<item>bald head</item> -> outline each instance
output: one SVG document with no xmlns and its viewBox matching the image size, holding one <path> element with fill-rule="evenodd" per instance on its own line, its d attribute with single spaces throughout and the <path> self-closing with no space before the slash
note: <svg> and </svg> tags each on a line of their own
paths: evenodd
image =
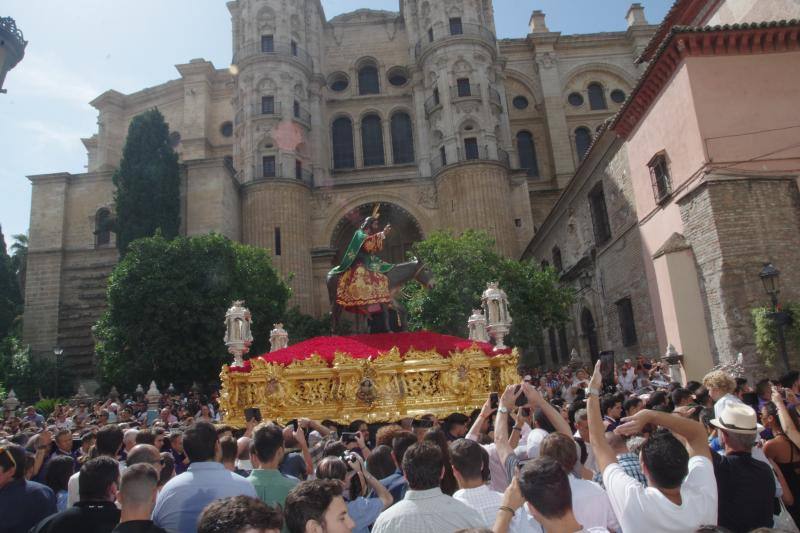
<svg viewBox="0 0 800 533">
<path fill-rule="evenodd" d="M 129 451 L 126 464 L 129 467 L 136 464 L 148 464 L 154 467 L 161 462 L 161 457 L 159 452 L 155 446 L 148 444 L 137 444 Z"/>
<path fill-rule="evenodd" d="M 159 477 L 157 471 L 151 465 L 139 463 L 127 468 L 122 475 L 121 480 L 119 499 L 122 505 L 123 513 L 139 510 L 144 510 L 149 515 L 154 505 L 157 492 L 157 485 Z"/>
<path fill-rule="evenodd" d="M 131 449 L 135 445 L 138 432 L 138 430 L 134 429 L 129 429 L 124 432 L 123 441 L 123 445 L 126 451 Z"/>
<path fill-rule="evenodd" d="M 250 460 L 250 447 L 252 440 L 248 437 L 240 437 L 237 441 L 237 460 Z"/>
</svg>

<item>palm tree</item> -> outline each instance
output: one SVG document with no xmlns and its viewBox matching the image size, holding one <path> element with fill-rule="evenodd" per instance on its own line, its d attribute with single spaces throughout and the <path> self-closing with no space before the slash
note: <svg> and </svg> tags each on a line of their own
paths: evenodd
<svg viewBox="0 0 800 533">
<path fill-rule="evenodd" d="M 24 234 L 11 235 L 15 242 L 11 245 L 12 257 L 12 267 L 17 277 L 22 299 L 24 302 L 28 247 L 28 235 Z"/>
</svg>

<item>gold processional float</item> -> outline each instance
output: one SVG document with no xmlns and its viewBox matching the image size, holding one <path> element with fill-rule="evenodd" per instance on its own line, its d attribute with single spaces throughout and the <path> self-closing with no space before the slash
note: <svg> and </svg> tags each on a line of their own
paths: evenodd
<svg viewBox="0 0 800 533">
<path fill-rule="evenodd" d="M 506 294 L 494 283 L 490 283 L 482 298 L 483 310 L 474 310 L 469 320 L 469 339 L 427 332 L 374 334 L 345 336 L 317 337 L 288 347 L 288 333 L 277 323 L 270 336 L 271 352 L 243 362 L 252 340 L 250 331 L 251 315 L 241 301 L 236 301 L 227 312 L 225 341 L 234 359 L 233 365 L 224 365 L 220 374 L 222 386 L 220 404 L 226 423 L 240 427 L 245 426 L 245 409 L 260 408 L 262 418 L 284 424 L 290 420 L 304 417 L 346 424 L 358 419 L 371 423 L 396 421 L 407 417 L 414 418 L 429 413 L 441 417 L 457 412 L 467 414 L 483 405 L 490 392 L 501 392 L 507 385 L 519 382 L 517 367 L 518 355 L 516 348 L 506 347 L 502 342 L 511 325 Z M 495 345 L 489 344 L 489 334 L 495 339 Z"/>
</svg>

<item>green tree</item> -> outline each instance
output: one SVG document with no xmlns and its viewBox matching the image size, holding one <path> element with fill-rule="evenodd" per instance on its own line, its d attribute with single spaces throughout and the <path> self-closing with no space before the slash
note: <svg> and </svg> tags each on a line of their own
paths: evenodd
<svg viewBox="0 0 800 533">
<path fill-rule="evenodd" d="M 406 292 L 410 329 L 426 329 L 459 336 L 467 336 L 467 321 L 472 309 L 480 305 L 481 296 L 488 281 L 498 281 L 509 297 L 509 306 L 513 321 L 511 333 L 507 341 L 527 353 L 541 342 L 541 328 L 562 323 L 567 320 L 572 297 L 571 290 L 559 286 L 557 277 L 552 269 L 542 269 L 537 265 L 505 258 L 494 252 L 493 242 L 486 233 L 469 230 L 457 238 L 447 232 L 432 233 L 426 240 L 414 244 L 414 252 L 433 272 L 436 282 L 434 288 L 427 290 L 417 284 L 411 284 Z"/>
<path fill-rule="evenodd" d="M 25 291 L 25 286 L 27 266 L 28 244 L 28 234 L 17 234 L 12 236 L 15 242 L 11 245 L 12 257 L 12 267 L 17 277 L 18 283 L 20 290 L 21 300 L 24 301 Z"/>
<path fill-rule="evenodd" d="M 166 239 L 172 239 L 178 235 L 180 223 L 180 186 L 178 156 L 171 146 L 168 127 L 162 114 L 155 108 L 134 117 L 130 124 L 120 166 L 114 174 L 116 220 L 113 225 L 117 235 L 117 247 L 123 256 L 126 252 L 130 243 L 138 238 L 153 236 L 158 228 Z"/>
<path fill-rule="evenodd" d="M 8 254 L 3 233 L 0 226 L 0 339 L 5 338 L 9 333 L 15 320 L 21 311 L 22 299 L 16 274 L 14 270 L 11 257 Z"/>
<path fill-rule="evenodd" d="M 192 382 L 207 383 L 217 380 L 222 364 L 231 360 L 223 341 L 225 312 L 233 300 L 244 299 L 254 318 L 252 329 L 255 341 L 250 354 L 258 354 L 267 350 L 269 334 L 272 324 L 283 318 L 290 290 L 273 269 L 267 250 L 238 244 L 220 235 L 180 238 L 169 241 L 158 235 L 132 242 L 128 252 L 110 275 L 108 289 L 108 308 L 95 327 L 96 345 L 104 385 L 130 390 L 138 383 L 145 384 L 154 379 L 161 384 L 172 382 L 177 386 L 189 386 Z"/>
</svg>

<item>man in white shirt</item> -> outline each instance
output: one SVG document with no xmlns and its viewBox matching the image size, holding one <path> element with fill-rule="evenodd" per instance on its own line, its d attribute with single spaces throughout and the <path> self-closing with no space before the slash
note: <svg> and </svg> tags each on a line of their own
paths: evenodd
<svg viewBox="0 0 800 533">
<path fill-rule="evenodd" d="M 632 366 L 630 359 L 625 359 L 619 374 L 619 381 L 624 391 L 628 391 L 633 392 L 634 388 L 634 383 L 636 378 L 636 374 Z"/>
<path fill-rule="evenodd" d="M 122 446 L 123 438 L 123 433 L 116 425 L 108 425 L 101 428 L 97 433 L 95 446 L 99 456 L 107 456 L 116 459 L 119 452 Z M 80 500 L 79 477 L 80 472 L 77 472 L 68 479 L 68 493 L 67 508 L 71 507 Z M 120 462 L 119 466 L 120 474 L 123 472 L 125 467 Z"/>
<path fill-rule="evenodd" d="M 696 530 L 700 525 L 717 524 L 717 492 L 716 481 L 705 429 L 701 424 L 690 419 L 666 413 L 644 410 L 624 419 L 622 425 L 615 430 L 618 434 L 631 435 L 640 433 L 646 425 L 661 426 L 681 436 L 686 442 L 686 449 L 672 433 L 660 432 L 653 433 L 642 448 L 640 456 L 643 470 L 648 482 L 647 488 L 626 473 L 618 463 L 615 453 L 604 437 L 605 429 L 602 420 L 599 397 L 602 378 L 598 361 L 590 385 L 588 399 L 589 428 L 596 458 L 613 509 L 623 531 L 638 532 L 683 532 Z"/>
<path fill-rule="evenodd" d="M 580 523 L 573 510 L 573 498 L 567 474 L 559 463 L 552 458 L 541 456 L 525 464 L 517 477 L 505 492 L 493 529 L 493 533 L 504 533 L 509 531 L 509 520 L 516 509 L 524 504 L 528 510 L 547 532 L 594 533 L 609 533 L 605 527 L 590 527 Z"/>
<path fill-rule="evenodd" d="M 572 496 L 572 507 L 576 520 L 585 528 L 599 527 L 614 531 L 619 530 L 619 525 L 606 492 L 598 484 L 588 480 L 578 478 L 572 475 L 568 475 L 568 479 Z M 559 433 L 547 435 L 542 443 L 540 457 L 548 457 L 558 462 L 567 474 L 572 472 L 578 460 L 575 443 L 571 438 Z"/>
<path fill-rule="evenodd" d="M 493 525 L 502 502 L 503 495 L 493 490 L 486 484 L 489 473 L 488 454 L 477 442 L 461 439 L 450 444 L 450 457 L 454 475 L 461 489 L 454 493 L 453 497 L 477 511 L 480 515 L 484 522 L 483 526 L 490 529 Z M 516 533 L 525 532 L 537 533 L 542 530 L 537 526 L 528 523 L 528 517 L 523 509 L 518 509 L 508 531 Z"/>
<path fill-rule="evenodd" d="M 442 493 L 440 483 L 445 471 L 441 450 L 438 446 L 428 442 L 420 442 L 409 447 L 402 458 L 402 471 L 409 484 L 409 488 L 403 500 L 381 513 L 372 529 L 372 533 L 437 533 L 484 527 L 484 521 L 477 511 L 457 500 Z"/>
</svg>

